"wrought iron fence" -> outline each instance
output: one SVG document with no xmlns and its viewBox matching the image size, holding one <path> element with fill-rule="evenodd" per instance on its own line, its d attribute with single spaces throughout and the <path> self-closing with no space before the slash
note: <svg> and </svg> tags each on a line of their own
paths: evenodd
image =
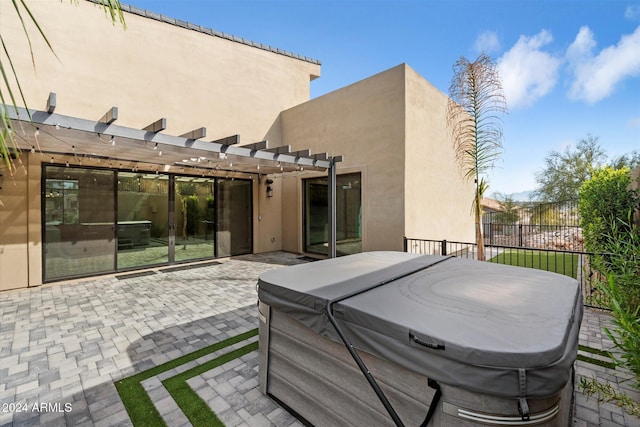
<svg viewBox="0 0 640 427">
<path fill-rule="evenodd" d="M 599 281 L 597 272 L 591 268 L 593 258 L 596 254 L 581 251 L 548 249 L 501 245 L 485 245 L 485 257 L 487 262 L 497 263 L 544 270 L 566 275 L 578 280 L 583 294 L 584 306 L 608 310 L 603 300 L 603 296 L 598 285 Z M 442 240 L 433 240 L 410 238 L 404 237 L 404 252 L 433 255 L 448 255 L 477 260 L 476 243 L 461 242 Z"/>
<path fill-rule="evenodd" d="M 544 249 L 571 251 L 584 251 L 583 240 L 577 201 L 568 201 L 556 203 L 538 203 L 523 207 L 512 208 L 497 212 L 486 212 L 482 217 L 484 241 L 488 245 L 513 246 L 520 246 Z"/>
<path fill-rule="evenodd" d="M 508 224 L 491 222 L 483 224 L 483 232 L 485 244 L 493 245 L 527 247 L 565 251 L 583 251 L 584 247 L 584 242 L 581 228 L 576 226 L 556 225 L 538 225 L 516 224 Z"/>
</svg>

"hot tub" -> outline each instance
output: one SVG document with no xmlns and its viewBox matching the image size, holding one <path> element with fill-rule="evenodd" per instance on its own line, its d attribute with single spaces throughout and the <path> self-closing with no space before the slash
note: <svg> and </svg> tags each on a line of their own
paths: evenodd
<svg viewBox="0 0 640 427">
<path fill-rule="evenodd" d="M 572 419 L 573 366 L 577 353 L 579 327 L 582 317 L 581 294 L 577 280 L 553 273 L 449 257 L 420 255 L 397 252 L 371 252 L 272 270 L 261 275 L 258 282 L 260 322 L 260 388 L 310 425 L 325 426 L 432 425 L 436 426 L 517 425 L 568 426 Z"/>
</svg>

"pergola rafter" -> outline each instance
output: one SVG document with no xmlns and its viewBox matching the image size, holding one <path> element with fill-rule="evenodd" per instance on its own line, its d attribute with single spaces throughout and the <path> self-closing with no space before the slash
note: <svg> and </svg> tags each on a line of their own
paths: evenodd
<svg viewBox="0 0 640 427">
<path fill-rule="evenodd" d="M 76 159 L 79 163 L 86 159 L 108 160 L 110 166 L 135 170 L 176 173 L 187 173 L 195 175 L 222 171 L 263 175 L 271 173 L 278 174 L 304 171 L 327 171 L 330 195 L 328 207 L 329 219 L 329 256 L 336 256 L 335 216 L 336 206 L 335 194 L 336 176 L 336 164 L 342 161 L 342 156 L 330 156 L 326 153 L 311 153 L 311 149 L 292 151 L 290 145 L 270 147 L 267 140 L 240 145 L 240 135 L 234 135 L 210 141 L 201 140 L 206 136 L 206 127 L 201 127 L 177 136 L 162 133 L 166 128 L 166 118 L 160 118 L 140 130 L 115 124 L 118 117 L 118 107 L 111 107 L 98 121 L 56 114 L 56 94 L 52 92 L 48 96 L 46 111 L 8 108 L 17 147 L 21 150 L 41 153 L 52 156 L 59 155 Z"/>
</svg>

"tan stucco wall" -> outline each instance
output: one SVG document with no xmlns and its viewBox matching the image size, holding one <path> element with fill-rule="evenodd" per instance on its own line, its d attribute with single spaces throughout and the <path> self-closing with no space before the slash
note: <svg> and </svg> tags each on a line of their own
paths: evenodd
<svg viewBox="0 0 640 427">
<path fill-rule="evenodd" d="M 473 183 L 463 179 L 462 174 L 456 164 L 451 137 L 446 125 L 447 96 L 408 66 L 406 72 L 406 82 L 407 120 L 405 185 L 406 199 L 405 220 L 405 235 L 411 238 L 434 239 L 445 239 L 462 242 L 474 242 L 474 222 L 471 212 L 471 203 L 473 199 Z"/>
<path fill-rule="evenodd" d="M 308 100 L 310 77 L 320 75 L 319 65 L 125 12 L 127 30 L 119 24 L 113 25 L 99 6 L 86 1 L 35 1 L 27 3 L 52 45 L 58 59 L 51 53 L 33 28 L 29 25 L 36 63 L 35 71 L 32 65 L 27 42 L 10 0 L 0 0 L 0 24 L 3 36 L 21 80 L 27 102 L 31 108 L 44 109 L 49 92 L 58 93 L 56 113 L 98 121 L 112 105 L 119 108 L 118 125 L 142 128 L 162 117 L 167 119 L 166 134 L 179 135 L 203 126 L 207 128 L 207 139 L 215 139 L 240 133 L 242 144 L 268 139 L 275 145 L 280 145 L 280 130 L 277 120 L 280 111 Z"/>
<path fill-rule="evenodd" d="M 343 162 L 338 164 L 338 173 L 362 172 L 362 197 L 363 251 L 378 250 L 402 250 L 402 237 L 474 241 L 474 224 L 470 209 L 474 185 L 464 181 L 455 163 L 451 140 L 445 121 L 447 97 L 407 65 L 403 64 L 389 70 L 286 111 L 282 115 L 284 143 L 345 156 Z M 301 185 L 292 183 L 285 190 L 283 213 L 283 230 L 287 227 L 283 249 L 300 252 L 302 238 Z M 300 174 L 298 182 L 306 175 Z"/>
<path fill-rule="evenodd" d="M 282 199 L 281 205 L 282 207 L 281 212 L 282 246 L 284 250 L 295 253 L 303 253 L 302 219 L 303 213 L 302 201 L 300 197 L 302 193 L 302 183 L 300 176 L 292 175 L 282 175 L 280 191 L 286 196 Z"/>
<path fill-rule="evenodd" d="M 14 177 L 10 177 L 6 169 L 2 168 L 0 172 L 4 175 L 4 183 L 0 193 L 0 291 L 41 284 L 42 277 L 41 254 L 41 234 L 40 181 L 41 173 L 39 166 L 40 162 L 36 160 L 34 154 L 24 154 L 21 159 L 22 163 Z"/>
<path fill-rule="evenodd" d="M 3 187 L 0 191 L 0 200 L 4 206 L 0 206 L 0 290 L 12 289 L 19 286 L 15 285 L 20 283 L 20 287 L 26 286 L 28 278 L 28 263 L 24 263 L 28 258 L 28 244 L 26 238 L 28 215 L 27 180 L 23 178 L 14 181 L 10 181 L 4 170 L 0 170 L 5 174 Z"/>
<path fill-rule="evenodd" d="M 204 140 L 212 140 L 240 133 L 241 143 L 250 143 L 268 139 L 271 146 L 281 145 L 280 111 L 309 100 L 310 80 L 320 75 L 320 65 L 125 12 L 127 30 L 119 24 L 113 25 L 100 7 L 88 2 L 35 1 L 27 3 L 54 48 L 55 56 L 28 22 L 36 65 L 34 70 L 25 36 L 10 0 L 0 0 L 0 29 L 20 79 L 28 107 L 44 111 L 50 91 L 57 94 L 56 113 L 98 121 L 112 106 L 118 107 L 118 125 L 141 129 L 162 117 L 167 119 L 166 134 L 179 135 L 200 127 L 208 129 Z M 0 290 L 38 285 L 42 283 L 42 268 L 40 209 L 40 176 L 41 160 L 36 157 L 28 164 L 29 173 L 12 180 L 5 176 L 5 188 L 0 191 L 0 199 L 5 206 L 0 208 Z M 254 183 L 254 212 L 262 212 L 254 217 L 254 251 L 261 252 L 281 249 L 281 191 L 276 189 L 274 197 L 267 199 L 264 184 L 258 183 L 257 174 Z M 56 155 L 56 162 L 65 162 L 65 157 Z M 24 152 L 23 160 L 34 156 Z"/>
<path fill-rule="evenodd" d="M 58 60 L 37 36 L 32 37 L 37 68 L 33 70 L 28 46 L 9 0 L 0 0 L 0 26 L 20 78 L 29 108 L 44 110 L 49 92 L 57 93 L 56 113 L 98 121 L 111 106 L 119 107 L 118 125 L 140 129 L 164 116 L 167 120 L 166 134 L 178 135 L 203 126 L 207 128 L 207 141 L 240 133 L 242 144 L 268 139 L 272 146 L 291 144 L 294 150 L 304 149 L 344 156 L 344 162 L 338 164 L 338 174 L 357 172 L 362 174 L 362 250 L 402 250 L 402 236 L 473 240 L 472 221 L 468 215 L 471 197 L 461 196 L 469 187 L 461 183 L 453 164 L 442 118 L 447 98 L 404 64 L 310 101 L 308 81 L 321 73 L 319 65 L 127 13 L 127 31 L 111 24 L 100 7 L 88 2 L 35 1 L 28 4 L 54 47 Z M 0 198 L 6 206 L 0 208 L 0 289 L 40 285 L 42 274 L 40 188 L 41 161 L 37 154 L 25 154 L 29 174 L 5 182 Z M 320 175 L 303 170 L 293 175 L 271 176 L 274 197 L 266 197 L 265 177 L 254 179 L 254 252 L 281 250 L 302 252 L 302 178 Z M 56 155 L 56 162 L 65 162 L 65 157 Z M 84 166 L 105 166 L 87 161 Z"/>
<path fill-rule="evenodd" d="M 309 148 L 313 152 L 327 152 L 331 155 L 344 155 L 344 162 L 338 164 L 338 174 L 356 172 L 362 172 L 362 197 L 363 251 L 388 249 L 401 250 L 404 224 L 404 92 L 404 66 L 399 66 L 282 112 L 283 141 L 297 149 Z M 287 238 L 282 246 L 286 250 L 295 250 L 302 239 L 302 214 L 299 209 L 301 193 L 296 185 L 289 185 L 284 200 L 283 223 L 287 224 Z M 319 175 L 301 173 L 297 179 Z"/>
<path fill-rule="evenodd" d="M 282 193 L 281 189 L 282 179 L 281 175 L 262 175 L 254 197 L 254 233 L 254 248 L 255 252 L 268 252 L 282 249 L 282 235 L 283 231 L 281 228 L 282 204 Z M 267 187 L 267 178 L 274 182 L 268 186 L 272 187 L 273 193 L 273 197 L 267 197 L 266 189 Z"/>
<path fill-rule="evenodd" d="M 20 179 L 27 180 L 28 208 L 28 226 L 27 230 L 28 252 L 28 269 L 29 273 L 28 280 L 28 286 L 36 286 L 42 284 L 42 230 L 41 181 L 42 170 L 41 165 L 41 156 L 37 153 L 30 153 L 24 156 L 28 164 L 28 174 Z"/>
</svg>

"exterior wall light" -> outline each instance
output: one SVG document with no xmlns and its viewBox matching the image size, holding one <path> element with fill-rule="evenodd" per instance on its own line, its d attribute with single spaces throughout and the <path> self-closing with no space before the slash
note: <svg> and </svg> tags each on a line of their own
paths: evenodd
<svg viewBox="0 0 640 427">
<path fill-rule="evenodd" d="M 273 197 L 273 188 L 271 187 L 271 183 L 272 185 L 274 181 L 271 179 L 267 179 L 266 182 L 267 186 L 266 189 L 266 193 L 267 197 Z"/>
</svg>

